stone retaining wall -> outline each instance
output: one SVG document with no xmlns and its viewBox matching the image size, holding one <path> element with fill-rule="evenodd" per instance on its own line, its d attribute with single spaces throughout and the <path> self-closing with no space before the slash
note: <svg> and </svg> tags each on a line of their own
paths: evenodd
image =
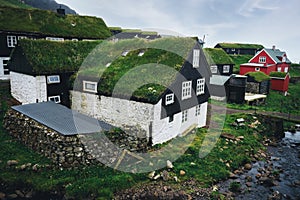
<svg viewBox="0 0 300 200">
<path fill-rule="evenodd" d="M 141 138 L 135 135 L 128 135 L 124 132 L 120 130 L 113 130 L 105 134 L 97 133 L 82 135 L 65 136 L 57 132 L 18 112 L 10 109 L 6 114 L 2 124 L 12 136 L 17 139 L 30 148 L 50 159 L 60 167 L 67 168 L 71 168 L 85 165 L 96 164 L 100 164 L 100 162 L 111 165 L 117 162 L 118 156 L 121 155 L 124 149 L 133 152 L 146 152 L 149 147 L 147 138 Z"/>
</svg>

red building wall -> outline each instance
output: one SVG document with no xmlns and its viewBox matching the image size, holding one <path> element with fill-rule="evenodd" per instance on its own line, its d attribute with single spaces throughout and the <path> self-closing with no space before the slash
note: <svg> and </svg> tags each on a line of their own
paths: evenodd
<svg viewBox="0 0 300 200">
<path fill-rule="evenodd" d="M 249 61 L 251 62 L 249 63 L 260 63 L 259 61 L 259 57 L 264 56 L 266 57 L 266 63 L 269 64 L 276 64 L 272 59 L 265 51 L 261 51 L 261 53 L 257 55 Z"/>
<path fill-rule="evenodd" d="M 277 68 L 276 65 L 271 66 L 267 67 L 260 67 L 248 65 L 242 65 L 244 66 L 240 66 L 240 75 L 244 75 L 249 72 L 255 72 L 257 67 L 258 69 L 259 67 L 259 71 L 263 72 L 268 75 L 270 74 L 270 72 L 276 71 Z"/>
<path fill-rule="evenodd" d="M 288 91 L 288 87 L 290 78 L 288 74 L 285 78 L 286 79 L 280 78 L 282 79 L 276 78 L 272 78 L 271 81 L 271 89 L 274 90 L 285 92 Z"/>
</svg>

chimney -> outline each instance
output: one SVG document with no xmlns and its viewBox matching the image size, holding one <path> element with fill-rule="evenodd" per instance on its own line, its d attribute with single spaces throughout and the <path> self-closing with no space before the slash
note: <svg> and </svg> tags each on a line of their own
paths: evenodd
<svg viewBox="0 0 300 200">
<path fill-rule="evenodd" d="M 57 12 L 59 15 L 63 15 L 64 17 L 65 13 L 65 9 L 62 8 L 60 4 L 60 8 L 57 9 Z"/>
<path fill-rule="evenodd" d="M 273 52 L 274 50 L 275 52 L 276 47 L 274 44 L 272 47 Z"/>
</svg>

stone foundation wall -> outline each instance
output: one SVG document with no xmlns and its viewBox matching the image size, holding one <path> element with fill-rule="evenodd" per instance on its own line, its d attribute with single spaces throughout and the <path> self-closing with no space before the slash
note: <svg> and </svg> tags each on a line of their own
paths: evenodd
<svg viewBox="0 0 300 200">
<path fill-rule="evenodd" d="M 70 168 L 75 167 L 82 165 L 88 165 L 94 163 L 96 163 L 96 159 L 91 155 L 85 151 L 85 146 L 81 143 L 79 135 L 71 136 L 64 136 L 55 131 L 48 128 L 20 113 L 13 110 L 9 110 L 6 114 L 3 123 L 4 126 L 11 135 L 17 139 L 30 148 L 39 153 L 50 159 L 60 167 L 66 168 Z"/>
</svg>

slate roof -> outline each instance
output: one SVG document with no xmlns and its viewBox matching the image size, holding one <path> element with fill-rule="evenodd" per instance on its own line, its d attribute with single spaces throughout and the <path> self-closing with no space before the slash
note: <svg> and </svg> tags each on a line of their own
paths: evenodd
<svg viewBox="0 0 300 200">
<path fill-rule="evenodd" d="M 29 104 L 17 106 L 13 106 L 12 109 L 19 112 L 40 123 L 48 127 L 49 128 L 54 130 L 63 135 L 68 136 L 80 134 L 86 134 L 100 132 L 104 130 L 107 131 L 113 128 L 112 126 L 104 122 L 87 116 L 77 112 L 59 104 L 52 102 L 41 102 L 43 103 Z"/>
<path fill-rule="evenodd" d="M 264 50 L 269 54 L 276 63 L 280 63 L 282 62 L 278 57 L 282 58 L 283 56 L 284 54 L 285 56 L 286 52 L 281 51 L 278 49 L 272 50 L 274 49 L 269 49 L 265 48 Z M 286 63 L 291 63 L 291 62 L 287 57 Z"/>
</svg>

